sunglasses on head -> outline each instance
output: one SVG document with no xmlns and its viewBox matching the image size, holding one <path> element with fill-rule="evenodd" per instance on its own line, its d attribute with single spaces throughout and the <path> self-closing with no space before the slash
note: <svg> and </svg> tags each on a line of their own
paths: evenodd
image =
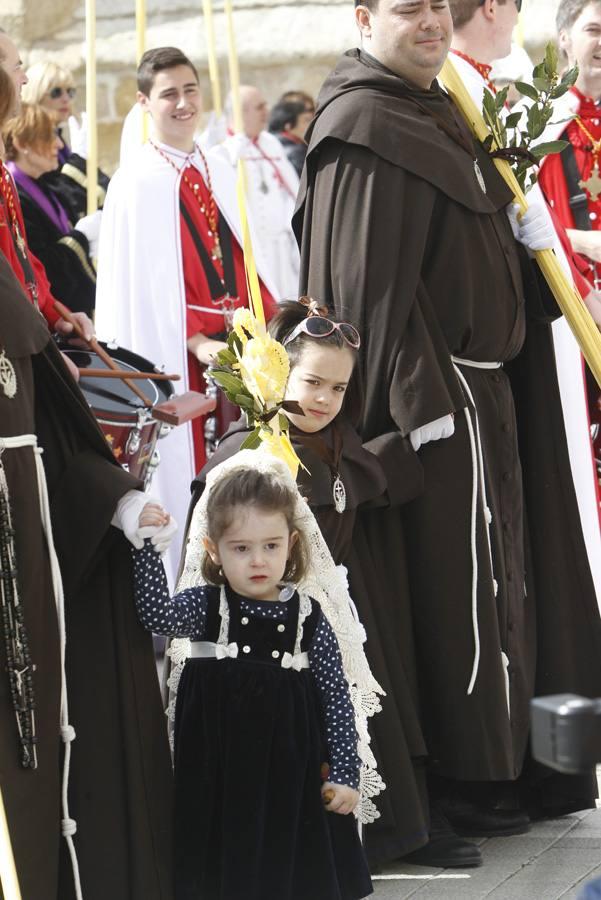
<svg viewBox="0 0 601 900">
<path fill-rule="evenodd" d="M 522 5 L 522 0 L 515 0 L 515 4 L 517 8 L 518 13 L 522 12 L 521 11 Z M 478 6 L 483 6 L 486 1 L 487 0 L 479 0 Z"/>
<path fill-rule="evenodd" d="M 299 302 L 308 307 L 307 317 L 297 324 L 290 334 L 282 341 L 284 348 L 302 333 L 314 338 L 328 337 L 337 330 L 343 339 L 352 349 L 357 350 L 361 344 L 361 339 L 358 331 L 352 324 L 343 322 L 337 323 L 327 318 L 327 307 L 319 306 L 316 300 L 308 297 L 301 297 Z"/>
<path fill-rule="evenodd" d="M 51 99 L 57 99 L 61 97 L 63 93 L 67 95 L 72 100 L 76 95 L 76 87 L 63 88 L 65 87 L 54 87 L 47 93 Z"/>
</svg>

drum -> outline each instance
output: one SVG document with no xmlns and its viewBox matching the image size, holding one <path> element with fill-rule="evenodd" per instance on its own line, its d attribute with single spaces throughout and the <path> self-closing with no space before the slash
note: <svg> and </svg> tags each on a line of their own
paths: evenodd
<svg viewBox="0 0 601 900">
<path fill-rule="evenodd" d="M 86 377 L 85 372 L 80 375 L 79 385 L 90 407 L 96 418 L 115 457 L 124 468 L 148 485 L 158 462 L 157 441 L 171 430 L 170 426 L 153 418 L 153 408 L 171 398 L 175 391 L 171 381 L 154 381 L 147 379 L 136 379 L 134 383 L 153 405 L 146 407 L 122 380 L 97 377 Z M 137 372 L 154 372 L 159 370 L 150 361 L 126 349 L 112 345 L 100 344 L 122 369 Z M 107 365 L 95 352 L 66 346 L 61 349 L 78 368 L 108 369 Z"/>
<path fill-rule="evenodd" d="M 215 408 L 212 414 L 207 416 L 204 427 L 205 447 L 207 459 L 214 453 L 219 441 L 227 431 L 231 424 L 237 421 L 241 414 L 241 409 L 229 401 L 224 392 L 205 374 L 206 394 L 214 400 Z"/>
</svg>

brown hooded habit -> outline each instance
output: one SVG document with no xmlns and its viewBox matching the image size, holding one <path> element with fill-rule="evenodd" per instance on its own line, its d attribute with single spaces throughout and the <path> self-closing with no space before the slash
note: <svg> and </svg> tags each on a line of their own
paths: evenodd
<svg viewBox="0 0 601 900">
<path fill-rule="evenodd" d="M 16 372 L 17 392 L 11 399 L 0 389 L 0 434 L 4 439 L 36 434 L 45 469 L 54 539 L 65 591 L 66 665 L 70 723 L 74 727 L 69 785 L 70 816 L 78 823 L 73 839 L 78 856 L 83 895 L 90 900 L 171 900 L 171 763 L 150 635 L 138 623 L 133 603 L 132 556 L 125 536 L 109 525 L 119 498 L 140 484 L 117 464 L 78 387 L 69 374 L 44 321 L 29 302 L 4 256 L 0 253 L 0 345 Z M 34 456 L 31 446 L 5 449 L 2 456 L 12 511 L 18 588 L 33 670 L 38 768 L 22 768 L 18 732 L 6 668 L 5 619 L 0 640 L 0 778 L 22 896 L 28 900 L 69 900 L 74 896 L 73 877 L 61 826 L 60 650 L 57 615 L 46 542 L 42 528 Z"/>
<path fill-rule="evenodd" d="M 389 792 L 383 797 L 382 819 L 368 830 L 368 851 L 378 861 L 404 854 L 426 842 L 428 814 L 419 759 L 427 753 L 432 773 L 467 782 L 509 782 L 526 778 L 530 699 L 536 694 L 573 691 L 591 696 L 601 693 L 601 626 L 572 484 L 548 324 L 559 312 L 522 247 L 515 242 L 505 209 L 513 197 L 482 148 L 474 143 L 456 108 L 435 82 L 429 91 L 408 84 L 361 50 L 345 53 L 321 90 L 294 222 L 302 254 L 300 288 L 358 325 L 364 338 L 359 358 L 367 394 L 361 433 L 365 446 L 380 458 L 395 509 L 360 512 L 349 567 L 351 574 L 367 553 L 380 582 L 352 592 L 369 632 L 370 624 L 395 647 L 412 690 L 395 693 L 394 654 L 372 663 L 378 679 L 386 667 L 384 712 L 374 720 L 376 751 Z M 595 794 L 592 779 L 562 779 L 528 764 L 528 786 L 542 784 L 537 801 L 555 809 L 590 805 Z M 409 441 L 410 431 L 448 414 L 454 414 L 455 435 L 423 445 L 416 455 Z M 487 190 L 479 183 L 476 160 Z"/>
</svg>

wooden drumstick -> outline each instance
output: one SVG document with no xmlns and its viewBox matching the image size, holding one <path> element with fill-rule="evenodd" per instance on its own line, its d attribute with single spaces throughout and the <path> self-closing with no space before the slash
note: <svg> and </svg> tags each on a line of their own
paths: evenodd
<svg viewBox="0 0 601 900">
<path fill-rule="evenodd" d="M 105 363 L 109 368 L 119 373 L 122 380 L 139 399 L 141 399 L 145 406 L 150 408 L 153 404 L 135 384 L 132 380 L 123 377 L 123 372 L 111 357 L 100 345 L 95 337 L 88 339 L 85 335 L 79 323 L 70 310 L 59 301 L 55 300 L 54 307 L 61 317 L 73 327 L 74 333 L 88 345 Z"/>
<path fill-rule="evenodd" d="M 92 368 L 79 368 L 80 375 L 84 377 L 107 378 L 118 378 L 122 380 L 140 380 L 163 381 L 176 381 L 181 380 L 181 375 L 170 374 L 151 372 L 153 373 L 122 370 L 117 371 L 104 369 Z"/>
</svg>

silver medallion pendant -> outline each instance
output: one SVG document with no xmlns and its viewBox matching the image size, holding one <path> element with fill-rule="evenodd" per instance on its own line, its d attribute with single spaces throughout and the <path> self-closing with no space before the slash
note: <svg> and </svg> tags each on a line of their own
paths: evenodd
<svg viewBox="0 0 601 900">
<path fill-rule="evenodd" d="M 487 190 L 486 184 L 481 170 L 478 161 L 474 158 L 474 169 L 477 180 L 482 191 L 486 194 Z"/>
<path fill-rule="evenodd" d="M 337 475 L 332 488 L 335 510 L 340 514 L 344 512 L 346 508 L 346 493 L 344 485 L 339 475 Z"/>
<path fill-rule="evenodd" d="M 11 362 L 6 355 L 4 349 L 0 353 L 0 385 L 6 397 L 12 399 L 16 395 L 17 389 L 17 380 L 15 370 Z"/>
</svg>

